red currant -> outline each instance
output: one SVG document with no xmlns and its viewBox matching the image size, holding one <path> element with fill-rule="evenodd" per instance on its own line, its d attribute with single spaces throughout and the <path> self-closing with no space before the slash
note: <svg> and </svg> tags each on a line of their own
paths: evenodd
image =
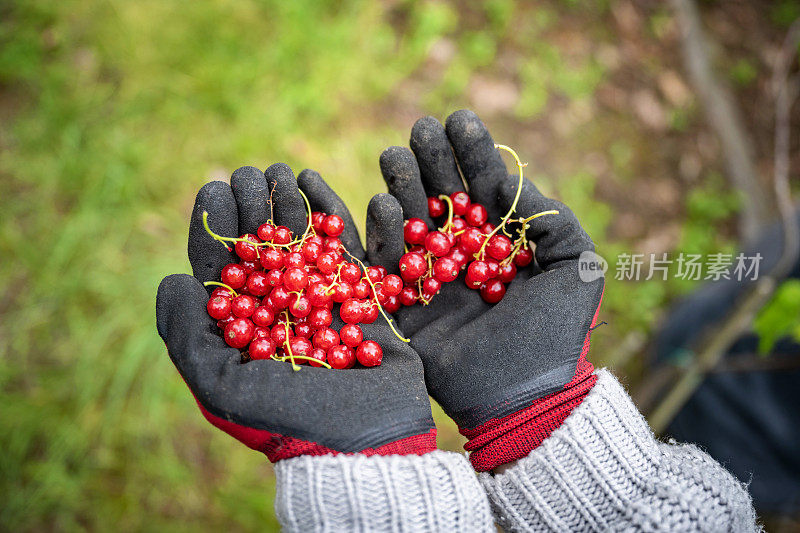
<svg viewBox="0 0 800 533">
<path fill-rule="evenodd" d="M 312 340 L 315 347 L 326 351 L 330 348 L 339 344 L 339 335 L 335 330 L 328 327 L 323 327 L 315 333 Z"/>
<path fill-rule="evenodd" d="M 320 272 L 324 274 L 328 274 L 333 273 L 336 269 L 339 262 L 335 254 L 328 252 L 319 256 L 317 260 L 316 265 Z"/>
<path fill-rule="evenodd" d="M 243 287 L 247 280 L 247 275 L 245 269 L 240 265 L 232 263 L 227 265 L 222 269 L 221 276 L 221 281 L 232 288 L 237 289 Z"/>
<path fill-rule="evenodd" d="M 248 275 L 253 272 L 257 270 L 261 270 L 262 268 L 260 262 L 254 261 L 248 261 L 242 260 L 239 264 L 243 267 Z"/>
<path fill-rule="evenodd" d="M 256 326 L 254 330 L 253 340 L 264 338 L 271 339 L 270 332 L 271 334 L 270 328 L 265 326 Z"/>
<path fill-rule="evenodd" d="M 366 299 L 370 294 L 371 289 L 368 283 L 364 279 L 360 279 L 359 281 L 352 285 L 353 293 L 354 298 L 362 299 Z"/>
<path fill-rule="evenodd" d="M 259 360 L 268 359 L 275 355 L 276 351 L 276 345 L 271 339 L 265 338 L 258 338 L 251 342 L 248 349 L 251 360 Z"/>
<path fill-rule="evenodd" d="M 258 238 L 265 242 L 269 242 L 273 239 L 275 232 L 275 226 L 269 223 L 265 223 L 258 227 L 257 232 Z"/>
<path fill-rule="evenodd" d="M 517 268 L 513 263 L 504 263 L 500 265 L 498 276 L 498 279 L 504 283 L 510 283 L 515 277 L 517 273 Z"/>
<path fill-rule="evenodd" d="M 229 299 L 233 299 L 233 293 L 224 287 L 217 287 L 211 292 L 210 298 L 214 298 L 218 296 Z"/>
<path fill-rule="evenodd" d="M 499 302 L 505 294 L 506 290 L 505 285 L 498 279 L 491 279 L 480 289 L 481 296 L 487 303 L 494 304 Z"/>
<path fill-rule="evenodd" d="M 292 239 L 292 234 L 288 227 L 282 226 L 277 226 L 274 232 L 273 241 L 275 244 L 284 245 L 289 243 Z"/>
<path fill-rule="evenodd" d="M 312 226 L 317 233 L 323 232 L 323 225 L 322 227 L 323 222 L 326 217 L 325 213 L 317 212 L 312 212 L 311 220 L 312 222 Z"/>
<path fill-rule="evenodd" d="M 294 334 L 299 337 L 308 338 L 313 334 L 314 330 L 310 324 L 306 323 L 297 323 L 294 327 Z"/>
<path fill-rule="evenodd" d="M 273 248 L 265 251 L 260 254 L 260 261 L 264 269 L 268 270 L 279 269 L 284 266 L 284 253 L 280 250 Z"/>
<path fill-rule="evenodd" d="M 533 258 L 533 253 L 527 246 L 518 250 L 513 260 L 514 264 L 520 267 L 523 267 L 528 265 L 532 262 Z"/>
<path fill-rule="evenodd" d="M 478 252 L 485 239 L 485 235 L 481 231 L 476 228 L 467 228 L 460 236 L 459 243 L 466 253 L 471 254 Z"/>
<path fill-rule="evenodd" d="M 437 231 L 428 233 L 425 239 L 425 248 L 436 256 L 441 257 L 448 253 L 452 245 L 448 237 L 444 233 Z"/>
<path fill-rule="evenodd" d="M 337 303 L 344 303 L 347 299 L 352 297 L 352 287 L 349 283 L 341 281 L 334 288 L 334 292 L 332 296 L 332 300 Z"/>
<path fill-rule="evenodd" d="M 403 255 L 400 260 L 399 265 L 402 277 L 405 281 L 410 282 L 416 281 L 420 277 L 427 271 L 428 265 L 422 255 L 410 252 Z"/>
<path fill-rule="evenodd" d="M 473 288 L 477 288 L 490 278 L 490 272 L 488 264 L 485 261 L 477 260 L 470 263 L 467 269 L 466 280 L 468 285 Z"/>
<path fill-rule="evenodd" d="M 289 312 L 295 317 L 299 318 L 308 316 L 312 309 L 312 306 L 307 296 L 302 294 L 298 296 L 295 294 L 293 299 L 289 305 Z"/>
<path fill-rule="evenodd" d="M 306 338 L 295 336 L 290 339 L 289 343 L 291 350 L 293 356 L 297 356 L 308 357 L 313 349 L 311 342 Z M 305 364 L 306 360 L 300 359 L 295 362 L 299 364 Z"/>
<path fill-rule="evenodd" d="M 337 215 L 332 214 L 326 216 L 321 225 L 324 232 L 328 235 L 332 237 L 337 237 L 343 233 L 344 227 L 344 222 L 342 218 Z"/>
<path fill-rule="evenodd" d="M 411 306 L 415 304 L 418 300 L 419 296 L 418 291 L 412 285 L 404 287 L 399 296 L 400 302 L 405 306 Z"/>
<path fill-rule="evenodd" d="M 363 338 L 363 333 L 360 327 L 354 324 L 346 324 L 341 328 L 339 333 L 341 341 L 347 346 L 353 348 L 362 342 Z"/>
<path fill-rule="evenodd" d="M 461 216 L 465 215 L 466 212 L 471 203 L 471 201 L 467 193 L 461 191 L 450 194 L 450 197 L 452 201 L 454 214 Z"/>
<path fill-rule="evenodd" d="M 436 279 L 442 282 L 450 282 L 454 280 L 458 277 L 459 269 L 458 264 L 452 259 L 448 257 L 442 257 L 435 262 L 433 266 L 433 273 Z"/>
<path fill-rule="evenodd" d="M 258 242 L 257 236 L 250 234 L 245 234 L 240 237 L 247 240 L 245 241 L 236 241 L 235 246 L 235 252 L 240 258 L 246 261 L 253 261 L 257 259 L 258 255 L 258 251 L 253 244 Z"/>
<path fill-rule="evenodd" d="M 287 289 L 283 286 L 279 286 L 274 288 L 270 294 L 269 298 L 273 305 L 275 310 L 285 309 L 289 304 L 291 300 L 291 295 Z"/>
<path fill-rule="evenodd" d="M 341 240 L 337 237 L 326 237 L 324 240 L 324 247 L 326 251 L 332 251 L 334 252 L 339 250 L 342 246 Z"/>
<path fill-rule="evenodd" d="M 329 349 L 326 355 L 328 364 L 334 369 L 345 369 L 354 366 L 356 359 L 355 355 L 349 347 L 342 345 L 337 345 Z"/>
<path fill-rule="evenodd" d="M 428 229 L 424 221 L 418 218 L 409 218 L 404 225 L 404 237 L 405 241 L 412 245 L 417 244 L 421 245 L 425 242 L 425 238 L 428 233 Z"/>
<path fill-rule="evenodd" d="M 273 269 L 266 273 L 268 283 L 271 287 L 275 287 L 279 285 L 283 284 L 283 272 L 278 269 Z"/>
<path fill-rule="evenodd" d="M 398 295 L 402 290 L 403 286 L 403 282 L 401 278 L 397 275 L 391 274 L 383 278 L 382 283 L 382 288 L 385 294 L 389 296 Z"/>
<path fill-rule="evenodd" d="M 434 277 L 427 277 L 422 284 L 422 289 L 426 299 L 428 299 L 437 293 L 438 293 L 441 288 L 441 281 L 440 281 Z"/>
<path fill-rule="evenodd" d="M 367 324 L 373 324 L 378 317 L 379 313 L 378 307 L 374 304 L 366 304 L 364 314 L 361 320 L 362 323 Z"/>
<path fill-rule="evenodd" d="M 263 305 L 256 308 L 252 315 L 251 320 L 258 326 L 268 326 L 272 324 L 275 318 L 274 311 L 266 306 Z"/>
<path fill-rule="evenodd" d="M 340 271 L 340 275 L 341 279 L 351 284 L 357 283 L 361 278 L 361 272 L 360 268 L 356 265 L 351 263 L 347 263 L 343 265 Z"/>
<path fill-rule="evenodd" d="M 307 323 L 313 328 L 320 328 L 330 326 L 333 320 L 331 311 L 324 307 L 313 307 L 307 318 Z"/>
<path fill-rule="evenodd" d="M 383 274 L 380 267 L 375 266 L 371 266 L 367 268 L 367 275 L 372 283 L 379 283 L 385 274 Z"/>
<path fill-rule="evenodd" d="M 258 272 L 254 272 L 247 277 L 247 290 L 251 295 L 262 296 L 267 295 L 272 287 L 270 285 L 266 274 L 259 271 Z"/>
<path fill-rule="evenodd" d="M 444 215 L 446 211 L 446 207 L 444 201 L 436 197 L 428 197 L 427 202 L 428 206 L 429 214 L 432 218 L 436 218 Z"/>
<path fill-rule="evenodd" d="M 314 264 L 322 252 L 322 245 L 318 244 L 314 242 L 308 242 L 302 247 L 302 252 L 305 260 L 310 263 Z"/>
<path fill-rule="evenodd" d="M 271 328 L 271 339 L 275 342 L 277 346 L 283 346 L 287 340 L 287 336 L 290 337 L 292 336 L 290 328 L 287 332 L 287 328 L 285 324 L 280 324 L 280 323 Z"/>
<path fill-rule="evenodd" d="M 512 244 L 510 239 L 504 235 L 498 233 L 491 237 L 486 247 L 487 254 L 497 260 L 504 260 L 511 252 L 512 248 Z"/>
<path fill-rule="evenodd" d="M 296 292 L 300 291 L 308 285 L 308 277 L 305 270 L 299 267 L 291 267 L 286 270 L 283 275 L 283 283 L 289 291 Z"/>
<path fill-rule="evenodd" d="M 296 252 L 291 252 L 285 255 L 284 259 L 284 263 L 287 268 L 301 268 L 305 267 L 305 259 L 303 254 L 295 251 Z"/>
<path fill-rule="evenodd" d="M 458 233 L 466 229 L 468 226 L 465 220 L 461 218 L 454 218 L 451 227 L 451 233 Z"/>
<path fill-rule="evenodd" d="M 488 218 L 488 213 L 486 209 L 483 205 L 475 203 L 470 205 L 464 217 L 464 218 L 469 225 L 475 227 L 479 227 L 486 223 Z"/>
<path fill-rule="evenodd" d="M 377 366 L 381 364 L 383 352 L 380 346 L 377 342 L 370 340 L 361 342 L 356 351 L 356 357 L 359 363 L 367 367 Z"/>
<path fill-rule="evenodd" d="M 249 344 L 253 336 L 255 326 L 248 318 L 236 318 L 226 325 L 224 329 L 224 338 L 227 344 L 235 348 L 241 349 Z"/>
<path fill-rule="evenodd" d="M 363 316 L 362 302 L 353 298 L 350 298 L 343 302 L 339 310 L 342 321 L 349 324 L 356 324 L 360 322 Z"/>
<path fill-rule="evenodd" d="M 207 307 L 208 314 L 214 319 L 219 320 L 228 317 L 231 313 L 231 299 L 221 296 L 213 296 L 208 300 Z"/>
<path fill-rule="evenodd" d="M 234 315 L 243 318 L 248 318 L 253 314 L 256 308 L 256 301 L 252 296 L 246 295 L 240 295 L 231 301 L 231 310 Z"/>
<path fill-rule="evenodd" d="M 386 301 L 383 305 L 384 310 L 389 313 L 395 313 L 400 309 L 401 305 L 400 301 L 399 296 L 389 296 Z"/>
<path fill-rule="evenodd" d="M 307 295 L 312 305 L 317 306 L 323 306 L 331 300 L 331 295 L 328 294 L 326 285 L 320 282 L 318 282 L 308 286 Z"/>
<path fill-rule="evenodd" d="M 321 367 L 322 363 L 326 362 L 326 351 L 318 348 L 314 348 L 308 356 L 320 362 L 311 361 L 307 361 L 308 364 L 313 367 Z"/>
</svg>

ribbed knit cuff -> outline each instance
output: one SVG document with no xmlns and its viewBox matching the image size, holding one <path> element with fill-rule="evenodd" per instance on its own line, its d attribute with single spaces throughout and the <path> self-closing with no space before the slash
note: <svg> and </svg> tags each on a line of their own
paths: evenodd
<svg viewBox="0 0 800 533">
<path fill-rule="evenodd" d="M 529 406 L 500 419 L 491 419 L 477 428 L 469 429 L 461 428 L 460 432 L 469 439 L 463 448 L 471 452 L 469 458 L 476 471 L 485 472 L 524 457 L 543 442 L 552 432 L 558 428 L 574 409 L 578 407 L 594 385 L 597 379 L 593 372 L 594 368 L 585 358 L 580 357 L 574 378 L 562 390 L 536 400 Z"/>
<path fill-rule="evenodd" d="M 676 531 L 757 531 L 752 503 L 745 487 L 706 454 L 691 445 L 664 444 L 655 439 L 649 427 L 617 380 L 607 370 L 600 370 L 596 384 L 583 401 L 555 431 L 527 456 L 500 474 L 481 474 L 480 479 L 489 496 L 499 524 L 507 531 L 583 531 L 587 530 Z"/>
<path fill-rule="evenodd" d="M 494 531 L 494 524 L 487 498 L 469 462 L 460 454 L 436 451 L 421 456 L 380 456 L 346 455 L 310 457 L 304 456 L 283 460 L 274 465 L 277 482 L 276 513 L 284 531 Z"/>
</svg>

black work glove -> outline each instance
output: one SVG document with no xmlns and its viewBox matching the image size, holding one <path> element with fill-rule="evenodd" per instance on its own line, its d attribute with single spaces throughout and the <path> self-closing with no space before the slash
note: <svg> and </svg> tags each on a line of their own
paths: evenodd
<svg viewBox="0 0 800 533">
<path fill-rule="evenodd" d="M 428 391 L 470 440 L 465 448 L 473 451 L 471 459 L 477 470 L 487 470 L 527 455 L 577 406 L 596 380 L 585 356 L 604 287 L 603 277 L 590 282 L 580 281 L 578 269 L 580 254 L 595 250 L 592 242 L 569 209 L 561 203 L 543 196 L 530 181 L 524 181 L 515 217 L 524 217 L 554 209 L 560 212 L 531 220 L 527 236 L 535 245 L 535 265 L 521 269 L 502 300 L 494 306 L 483 302 L 479 292 L 464 285 L 464 271 L 458 280 L 445 284 L 429 305 L 406 306 L 397 313 L 398 323 L 423 361 Z M 368 234 L 368 247 L 377 261 L 396 274 L 399 257 L 404 253 L 402 218 L 420 217 L 433 229 L 425 198 L 465 190 L 458 168 L 463 174 L 471 199 L 487 207 L 490 222 L 497 224 L 512 204 L 518 188 L 518 176 L 510 176 L 488 131 L 475 113 L 464 110 L 451 114 L 444 127 L 432 117 L 421 118 L 413 127 L 410 143 L 412 150 L 391 146 L 381 155 L 380 166 L 391 195 L 378 195 L 373 199 L 370 212 L 383 230 Z"/>
<path fill-rule="evenodd" d="M 301 455 L 318 455 L 335 452 L 375 454 L 421 454 L 435 449 L 435 431 L 425 387 L 421 362 L 414 351 L 394 335 L 383 319 L 363 327 L 365 337 L 378 341 L 384 351 L 382 365 L 367 369 L 333 370 L 303 366 L 298 372 L 285 362 L 266 359 L 242 363 L 239 350 L 227 346 L 205 307 L 209 294 L 200 282 L 219 279 L 222 268 L 237 258 L 207 234 L 202 225 L 203 210 L 209 212 L 209 225 L 217 234 L 232 237 L 255 232 L 258 226 L 267 221 L 273 208 L 275 223 L 289 227 L 298 236 L 305 230 L 307 212 L 291 169 L 284 164 L 274 164 L 264 172 L 250 166 L 235 170 L 230 184 L 218 181 L 206 184 L 197 195 L 189 231 L 189 257 L 195 277 L 179 273 L 165 278 L 159 286 L 156 305 L 158 332 L 167 345 L 169 355 L 209 421 L 252 448 L 262 451 L 273 461 Z M 314 210 L 342 216 L 347 228 L 340 237 L 347 250 L 360 259 L 366 256 L 347 208 L 316 172 L 305 170 L 298 179 Z"/>
</svg>

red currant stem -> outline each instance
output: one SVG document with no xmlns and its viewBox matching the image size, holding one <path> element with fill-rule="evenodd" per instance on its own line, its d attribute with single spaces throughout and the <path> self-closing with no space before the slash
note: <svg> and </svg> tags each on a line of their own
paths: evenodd
<svg viewBox="0 0 800 533">
<path fill-rule="evenodd" d="M 242 241 L 245 239 L 238 238 L 224 237 L 213 232 L 210 228 L 208 221 L 208 212 L 203 210 L 203 225 L 208 234 L 215 240 L 223 244 L 229 252 L 232 251 L 231 247 L 226 244 L 226 241 L 233 242 Z"/>
<path fill-rule="evenodd" d="M 378 307 L 380 313 L 386 321 L 392 331 L 398 338 L 404 342 L 410 342 L 410 339 L 404 337 L 397 331 L 388 315 L 386 313 L 377 298 L 377 291 L 375 286 L 368 274 L 367 269 L 363 262 L 351 254 L 345 248 L 345 252 L 356 262 L 357 262 L 364 272 L 366 280 L 372 289 L 372 297 L 375 303 Z"/>
<path fill-rule="evenodd" d="M 549 210 L 547 211 L 539 212 L 524 219 L 520 219 L 520 221 L 523 225 L 530 221 L 534 219 L 542 216 L 547 215 L 559 214 L 560 212 L 557 210 Z"/>
<path fill-rule="evenodd" d="M 495 144 L 495 149 L 504 150 L 510 153 L 514 158 L 519 170 L 519 176 L 518 187 L 513 201 L 508 212 L 495 229 L 487 235 L 480 249 L 474 256 L 476 259 L 481 260 L 483 256 L 486 246 L 491 238 L 507 224 L 515 210 L 520 197 L 523 184 L 523 168 L 528 164 L 523 164 L 514 150 L 506 145 Z"/>
<path fill-rule="evenodd" d="M 438 196 L 438 198 L 445 201 L 448 205 L 448 215 L 446 224 L 439 230 L 443 232 L 448 230 L 452 225 L 453 218 L 454 214 L 454 209 L 452 201 L 450 197 L 443 194 Z"/>
<path fill-rule="evenodd" d="M 205 286 L 211 286 L 209 285 L 220 286 L 226 288 L 230 293 L 236 297 L 238 296 L 237 292 L 231 287 L 228 285 L 221 282 L 211 281 L 207 281 L 202 284 Z"/>
<path fill-rule="evenodd" d="M 286 340 L 286 348 L 288 352 L 289 356 L 288 357 L 292 365 L 292 369 L 299 372 L 300 368 L 294 361 L 294 356 L 291 348 L 289 324 L 290 320 L 288 311 L 284 311 L 285 320 Z"/>
<path fill-rule="evenodd" d="M 305 203 L 307 210 L 307 227 L 301 239 L 300 238 L 300 243 L 304 243 L 312 227 L 312 212 L 311 207 L 309 201 L 303 191 L 298 188 L 298 191 L 302 197 Z"/>
<path fill-rule="evenodd" d="M 334 279 L 329 286 L 327 286 L 325 290 L 326 294 L 330 295 L 334 293 L 330 291 L 340 280 L 340 273 L 345 263 L 343 262 L 339 263 L 336 275 Z M 345 250 L 348 254 L 349 255 L 351 254 Z"/>
<path fill-rule="evenodd" d="M 432 300 L 432 296 L 430 299 L 426 299 L 424 295 L 422 284 L 422 279 L 421 277 L 417 279 L 418 289 L 418 297 L 421 302 L 424 306 L 427 306 Z"/>
<path fill-rule="evenodd" d="M 534 219 L 544 215 L 559 214 L 559 210 L 549 210 L 547 211 L 540 212 L 525 218 L 521 218 L 515 221 L 521 224 L 519 231 L 519 236 L 516 240 L 514 247 L 510 255 L 502 261 L 500 265 L 509 264 L 517 254 L 522 247 L 527 248 L 528 246 L 527 242 L 526 231 L 529 227 L 527 223 Z"/>
<path fill-rule="evenodd" d="M 273 199 L 274 192 L 277 186 L 277 181 L 272 184 L 269 195 L 269 199 L 270 217 L 266 223 L 273 224 L 274 216 L 274 208 L 272 199 Z"/>
<path fill-rule="evenodd" d="M 329 370 L 333 368 L 325 362 L 315 358 L 305 356 L 297 355 L 292 356 L 294 359 L 312 361 L 320 364 Z M 276 357 L 272 359 L 284 362 L 290 357 L 285 356 L 281 357 Z M 300 367 L 298 367 L 294 370 L 299 370 Z"/>
</svg>

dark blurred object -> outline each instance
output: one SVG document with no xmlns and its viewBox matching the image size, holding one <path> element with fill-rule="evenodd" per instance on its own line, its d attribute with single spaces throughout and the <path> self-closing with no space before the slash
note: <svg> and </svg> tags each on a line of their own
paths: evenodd
<svg viewBox="0 0 800 533">
<path fill-rule="evenodd" d="M 724 465 L 743 482 L 748 483 L 758 511 L 788 515 L 800 515 L 800 413 L 798 395 L 800 387 L 800 345 L 787 339 L 778 342 L 767 357 L 757 354 L 758 338 L 750 334 L 738 339 L 715 370 L 705 380 L 668 426 L 666 433 L 678 440 L 696 443 Z M 723 318 L 750 283 L 733 280 L 719 280 L 705 285 L 675 306 L 656 336 L 654 350 L 656 366 L 679 365 L 690 353 L 692 347 L 707 329 Z M 762 254 L 761 273 L 769 272 L 775 265 L 781 253 L 783 234 L 780 224 L 775 224 L 762 233 L 746 251 L 746 255 Z M 790 277 L 800 279 L 800 262 L 793 267 Z"/>
</svg>

